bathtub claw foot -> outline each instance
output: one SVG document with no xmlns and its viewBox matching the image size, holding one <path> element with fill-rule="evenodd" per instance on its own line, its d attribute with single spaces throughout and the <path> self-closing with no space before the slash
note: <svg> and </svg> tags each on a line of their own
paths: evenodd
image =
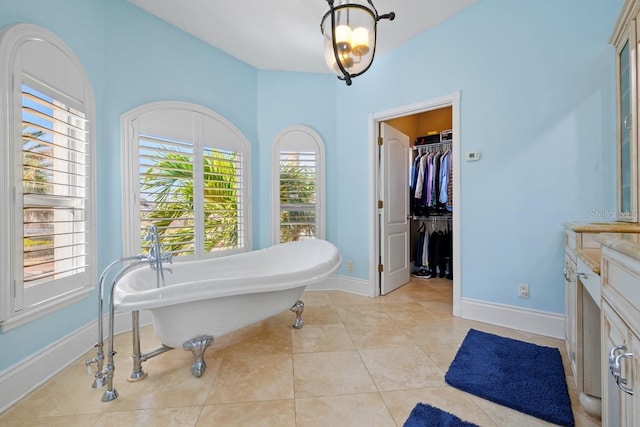
<svg viewBox="0 0 640 427">
<path fill-rule="evenodd" d="M 191 368 L 191 371 L 194 376 L 198 378 L 202 376 L 207 367 L 203 357 L 205 350 L 213 343 L 214 339 L 212 336 L 204 335 L 203 336 L 199 336 L 183 343 L 183 349 L 187 351 L 191 351 L 195 357 L 195 361 Z"/>
<path fill-rule="evenodd" d="M 304 305 L 303 301 L 299 300 L 289 309 L 292 311 L 296 314 L 296 318 L 293 324 L 293 328 L 297 329 L 301 329 L 303 327 L 304 323 L 301 317 L 302 314 L 304 310 Z"/>
</svg>

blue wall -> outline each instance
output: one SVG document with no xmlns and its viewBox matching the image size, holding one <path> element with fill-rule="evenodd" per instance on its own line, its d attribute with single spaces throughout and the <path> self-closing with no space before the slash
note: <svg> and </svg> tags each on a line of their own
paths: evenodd
<svg viewBox="0 0 640 427">
<path fill-rule="evenodd" d="M 326 172 L 326 192 L 327 222 L 326 239 L 336 242 L 337 207 L 336 198 L 338 191 L 336 174 L 332 172 L 337 170 L 336 124 L 335 109 L 335 77 L 328 74 L 296 73 L 269 71 L 259 71 L 258 110 L 259 153 L 254 153 L 253 161 L 260 163 L 260 181 L 254 184 L 254 213 L 253 220 L 259 231 L 254 237 L 254 245 L 259 248 L 271 245 L 271 201 L 270 177 L 271 163 L 271 150 L 274 138 L 285 127 L 298 124 L 307 126 L 315 130 L 323 140 L 325 148 Z"/>
<path fill-rule="evenodd" d="M 368 261 L 364 248 L 370 229 L 364 218 L 370 217 L 366 194 L 369 165 L 363 156 L 369 146 L 365 115 L 461 91 L 461 152 L 481 151 L 481 161 L 461 164 L 461 207 L 462 297 L 553 312 L 563 313 L 563 246 L 561 222 L 589 218 L 591 211 L 615 210 L 615 85 L 614 52 L 608 40 L 623 1 L 483 0 L 432 30 L 422 34 L 393 51 L 377 58 L 370 72 L 355 79 L 352 87 L 337 86 L 337 119 L 338 181 L 346 183 L 338 193 L 338 243 L 344 259 L 353 259 L 356 266 L 364 266 L 353 273 L 365 278 Z M 531 299 L 517 299 L 517 283 L 529 283 Z M 384 37 L 384 26 L 380 26 L 380 37 Z"/>
<path fill-rule="evenodd" d="M 134 107 L 150 102 L 164 100 L 178 100 L 200 104 L 222 115 L 237 127 L 251 142 L 253 151 L 257 151 L 257 69 L 237 60 L 152 16 L 123 0 L 38 0 L 12 1 L 0 0 L 0 27 L 19 22 L 35 23 L 52 31 L 65 41 L 80 59 L 91 81 L 95 93 L 97 116 L 98 227 L 98 263 L 99 271 L 112 260 L 121 256 L 121 176 L 120 115 Z M 0 334 L 0 371 L 14 364 L 85 325 L 96 318 L 96 295 L 92 294 L 88 299 L 23 326 Z"/>
<path fill-rule="evenodd" d="M 0 0 L 0 27 L 17 22 L 33 22 L 54 31 L 76 52 L 89 74 L 96 95 L 98 119 L 98 180 L 99 268 L 121 253 L 120 115 L 131 108 L 152 101 L 175 99 L 202 104 L 230 120 L 252 143 L 254 248 L 270 244 L 269 213 L 270 148 L 274 137 L 285 125 L 302 124 L 314 128 L 325 141 L 327 158 L 327 237 L 339 246 L 344 259 L 354 260 L 354 271 L 339 270 L 341 274 L 367 281 L 369 270 L 370 199 L 368 114 L 461 91 L 461 152 L 481 151 L 481 161 L 461 164 L 461 181 L 462 297 L 563 313 L 561 222 L 574 219 L 590 219 L 591 212 L 615 210 L 615 85 L 613 48 L 606 44 L 623 0 L 589 0 L 485 0 L 387 54 L 378 56 L 372 68 L 347 88 L 332 75 L 259 71 L 147 14 L 123 0 Z M 94 297 L 0 336 L 0 372 L 95 319 Z M 517 299 L 516 288 L 518 282 L 530 283 L 530 300 Z M 384 37 L 384 28 L 398 23 L 381 24 L 379 37 Z"/>
</svg>

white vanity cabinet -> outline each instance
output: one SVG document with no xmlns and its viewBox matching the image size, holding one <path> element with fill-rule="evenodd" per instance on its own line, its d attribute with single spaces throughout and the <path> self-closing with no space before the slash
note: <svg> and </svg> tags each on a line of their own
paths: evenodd
<svg viewBox="0 0 640 427">
<path fill-rule="evenodd" d="M 601 266 L 602 278 L 602 308 L 601 312 L 602 360 L 602 426 L 640 426 L 640 245 L 622 240 L 613 240 L 603 241 Z"/>
</svg>

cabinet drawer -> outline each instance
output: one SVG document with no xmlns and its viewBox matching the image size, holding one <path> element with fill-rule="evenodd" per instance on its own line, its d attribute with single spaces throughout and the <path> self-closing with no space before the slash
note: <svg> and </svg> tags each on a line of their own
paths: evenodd
<svg viewBox="0 0 640 427">
<path fill-rule="evenodd" d="M 599 308 L 601 305 L 601 280 L 600 276 L 596 274 L 582 258 L 578 256 L 577 263 L 577 276 L 584 288 L 595 302 Z"/>
</svg>

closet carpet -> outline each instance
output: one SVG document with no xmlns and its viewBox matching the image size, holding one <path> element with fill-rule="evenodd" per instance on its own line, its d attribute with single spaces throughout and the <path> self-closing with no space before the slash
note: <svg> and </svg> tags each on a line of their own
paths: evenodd
<svg viewBox="0 0 640 427">
<path fill-rule="evenodd" d="M 113 402 L 101 403 L 102 389 L 92 389 L 84 362 L 93 352 L 87 353 L 0 416 L 0 426 L 269 426 L 401 426 L 419 401 L 430 404 L 481 426 L 545 426 L 550 424 L 448 386 L 443 378 L 468 330 L 472 328 L 542 345 L 557 347 L 561 352 L 566 372 L 571 374 L 563 341 L 452 317 L 452 281 L 444 279 L 413 279 L 410 283 L 386 296 L 370 298 L 334 291 L 305 292 L 304 328 L 297 330 L 291 329 L 295 314 L 287 312 L 217 339 L 206 355 L 207 370 L 199 380 L 191 375 L 192 353 L 177 349 L 145 362 L 143 366 L 149 377 L 133 384 L 126 381 L 131 369 L 131 340 L 129 332 L 116 337 L 116 376 L 114 384 L 120 396 Z M 599 420 L 588 417 L 581 407 L 570 376 L 568 385 L 577 426 L 599 426 Z M 142 329 L 143 353 L 159 346 L 150 326 Z"/>
</svg>

